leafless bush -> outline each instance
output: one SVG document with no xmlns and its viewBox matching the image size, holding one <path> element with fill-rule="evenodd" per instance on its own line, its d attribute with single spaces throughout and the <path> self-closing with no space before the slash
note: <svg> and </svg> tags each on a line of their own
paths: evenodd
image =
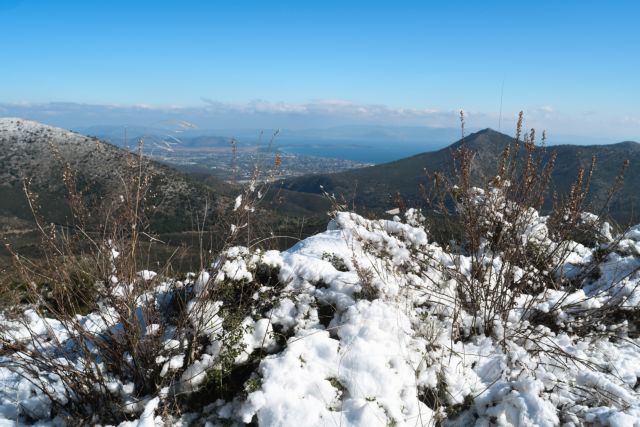
<svg viewBox="0 0 640 427">
<path fill-rule="evenodd" d="M 504 149 L 494 175 L 480 180 L 472 174 L 474 154 L 464 143 L 464 118 L 461 113 L 463 132 L 462 144 L 453 153 L 455 175 L 452 180 L 439 173 L 435 178 L 438 210 L 460 231 L 459 240 L 452 246 L 467 263 L 458 261 L 458 268 L 450 272 L 458 281 L 458 295 L 461 306 L 470 313 L 476 313 L 473 328 L 476 332 L 490 334 L 497 323 L 504 322 L 520 296 L 524 294 L 535 295 L 549 289 L 569 289 L 577 278 L 565 276 L 562 268 L 576 244 L 572 239 L 580 234 L 595 242 L 600 241 L 602 219 L 584 221 L 584 210 L 596 159 L 594 157 L 588 170 L 581 166 L 568 195 L 562 200 L 556 199 L 548 219 L 539 218 L 539 213 L 544 207 L 556 158 L 556 153 L 547 153 L 545 133 L 537 146 L 535 129 L 523 134 L 523 117 L 520 113 L 514 140 Z"/>
<path fill-rule="evenodd" d="M 69 196 L 71 223 L 64 227 L 46 223 L 41 216 L 37 198 L 25 181 L 24 189 L 40 233 L 44 259 L 32 260 L 12 251 L 15 270 L 24 289 L 22 295 L 32 314 L 15 320 L 23 335 L 10 328 L 0 331 L 2 351 L 6 357 L 2 363 L 34 383 L 52 401 L 54 413 L 74 423 L 115 423 L 139 413 L 150 396 L 168 395 L 167 406 L 176 405 L 183 370 L 200 356 L 206 345 L 206 337 L 218 333 L 228 352 L 238 351 L 234 346 L 242 335 L 242 321 L 253 301 L 250 297 L 254 290 L 250 284 L 243 284 L 237 294 L 235 287 L 216 280 L 225 263 L 229 248 L 244 240 L 249 246 L 255 238 L 251 229 L 252 217 L 269 184 L 269 180 L 261 180 L 259 170 L 225 214 L 222 251 L 218 253 L 208 251 L 201 239 L 208 222 L 208 203 L 197 222 L 200 236 L 200 255 L 203 272 L 182 280 L 169 277 L 170 259 L 154 273 L 146 270 L 150 247 L 164 244 L 152 233 L 149 223 L 153 208 L 149 203 L 152 179 L 140 144 L 138 151 L 128 155 L 126 168 L 120 172 L 122 185 L 116 197 L 105 197 L 101 206 L 102 222 L 95 221 L 96 209 L 88 209 L 85 197 L 70 166 L 63 163 L 62 177 Z M 163 370 L 163 362 L 182 355 L 185 359 L 180 368 Z M 226 310 L 224 324 L 211 324 L 222 309 Z M 55 391 L 50 387 L 51 377 L 62 383 L 62 389 Z M 43 330 L 33 328 L 33 315 L 42 320 Z M 16 292 L 14 282 L 3 284 L 3 291 Z M 271 173 L 275 173 L 281 162 L 276 156 Z M 214 305 L 215 301 L 225 301 L 224 306 Z"/>
</svg>

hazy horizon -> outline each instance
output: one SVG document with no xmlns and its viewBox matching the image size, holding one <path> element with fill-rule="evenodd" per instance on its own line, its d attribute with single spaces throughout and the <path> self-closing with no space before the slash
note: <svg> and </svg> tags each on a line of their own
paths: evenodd
<svg viewBox="0 0 640 427">
<path fill-rule="evenodd" d="M 280 138 L 327 140 L 337 139 L 359 141 L 369 138 L 372 143 L 393 140 L 403 142 L 440 142 L 442 146 L 457 140 L 460 135 L 459 111 L 424 113 L 409 111 L 393 111 L 383 106 L 374 106 L 369 109 L 344 103 L 337 106 L 323 105 L 323 108 L 309 108 L 303 112 L 274 111 L 251 104 L 242 108 L 199 108 L 134 106 L 94 105 L 71 103 L 58 103 L 36 104 L 27 103 L 13 104 L 0 103 L 0 117 L 18 117 L 80 132 L 95 129 L 163 129 L 189 131 L 201 134 L 252 139 L 279 129 Z M 556 131 L 554 127 L 534 126 L 545 121 L 535 117 L 537 113 L 525 112 L 525 126 L 547 131 L 549 144 L 606 144 L 624 141 L 640 141 L 640 132 L 592 132 L 587 134 Z M 467 134 L 487 127 L 509 135 L 514 133 L 517 113 L 503 113 L 502 118 L 465 111 L 465 129 Z M 429 134 L 435 131 L 440 135 L 435 139 Z"/>
</svg>

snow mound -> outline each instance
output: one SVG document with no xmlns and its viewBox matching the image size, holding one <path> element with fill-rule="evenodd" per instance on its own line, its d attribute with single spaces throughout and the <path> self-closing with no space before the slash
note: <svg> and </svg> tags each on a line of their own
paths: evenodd
<svg viewBox="0 0 640 427">
<path fill-rule="evenodd" d="M 640 301 L 640 228 L 636 227 L 593 250 L 577 244 L 570 245 L 563 265 L 556 273 L 522 269 L 521 275 L 568 274 L 594 265 L 594 252 L 607 250 L 595 273 L 584 277 L 578 289 L 549 289 L 518 295 L 510 311 L 486 333 L 477 332 L 477 313 L 466 311 L 459 301 L 459 275 L 471 275 L 471 258 L 430 241 L 416 211 L 410 211 L 405 221 L 368 220 L 352 213 L 338 213 L 325 232 L 307 239 L 284 252 L 256 252 L 234 247 L 211 271 L 191 278 L 196 297 L 206 295 L 210 285 L 255 283 L 263 266 L 277 270 L 277 283 L 261 284 L 253 296 L 257 308 L 241 321 L 241 334 L 232 363 L 249 371 L 236 395 L 216 399 L 190 413 L 161 420 L 161 404 L 171 397 L 171 390 L 155 395 L 137 396 L 137 424 L 128 421 L 122 425 L 150 425 L 161 421 L 181 424 L 230 425 L 254 422 L 266 426 L 327 425 L 360 426 L 388 425 L 531 426 L 582 425 L 638 426 L 640 417 L 640 341 L 636 322 Z M 32 385 L 26 373 L 11 366 L 11 355 L 0 355 L 0 416 L 4 422 L 36 420 L 53 424 L 50 396 L 64 395 L 60 378 L 51 377 L 49 397 Z M 180 393 L 198 393 L 227 352 L 223 338 L 225 301 L 211 301 L 204 305 L 192 300 L 188 309 L 209 313 L 210 321 L 202 331 L 210 343 L 190 365 L 182 355 L 158 361 L 164 375 L 177 371 L 180 379 Z M 523 243 L 550 244 L 544 218 L 535 214 L 523 230 Z M 28 312 L 30 327 L 38 333 L 63 333 L 53 320 L 43 319 L 33 312 Z M 30 333 L 8 319 L 3 319 L 3 339 L 24 340 Z M 583 328 L 585 316 L 604 315 L 603 307 L 611 307 L 617 320 L 594 318 L 587 334 Z M 100 323 L 89 315 L 84 322 L 97 331 L 114 326 Z M 491 272 L 499 271 L 502 261 L 494 256 Z M 135 394 L 114 379 L 114 389 Z M 140 277 L 152 279 L 156 273 L 143 271 Z M 148 334 L 158 330 L 147 325 Z M 179 345 L 167 339 L 165 345 Z"/>
</svg>

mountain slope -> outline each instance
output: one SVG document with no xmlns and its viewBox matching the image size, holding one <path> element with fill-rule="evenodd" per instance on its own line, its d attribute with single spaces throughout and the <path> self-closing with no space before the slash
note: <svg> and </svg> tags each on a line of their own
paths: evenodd
<svg viewBox="0 0 640 427">
<path fill-rule="evenodd" d="M 451 175 L 453 169 L 452 152 L 461 145 L 463 141 L 458 141 L 450 146 L 437 151 L 424 153 L 396 161 L 365 168 L 333 174 L 306 176 L 283 181 L 280 185 L 289 190 L 313 193 L 322 193 L 321 185 L 326 192 L 344 195 L 347 200 L 355 202 L 357 206 L 375 210 L 392 207 L 392 198 L 398 192 L 408 204 L 417 204 L 423 199 L 418 185 L 423 184 L 429 191 L 430 183 L 427 174 L 440 171 Z M 550 188 L 551 193 L 566 194 L 574 180 L 580 165 L 589 166 L 593 155 L 597 160 L 591 188 L 591 200 L 595 207 L 601 205 L 621 168 L 624 160 L 629 160 L 631 164 L 620 192 L 611 205 L 611 212 L 615 219 L 627 222 L 633 215 L 634 206 L 638 204 L 638 198 L 635 187 L 640 181 L 640 169 L 633 166 L 640 165 L 640 144 L 633 142 L 624 142 L 619 144 L 582 146 L 572 145 L 561 145 L 548 147 L 546 156 L 555 151 L 558 154 Z M 472 166 L 475 177 L 481 176 L 490 177 L 494 175 L 498 161 L 505 147 L 515 140 L 511 137 L 488 128 L 467 136 L 464 140 L 464 145 L 475 153 Z"/>
<path fill-rule="evenodd" d="M 38 198 L 40 213 L 47 222 L 66 223 L 69 219 L 67 192 L 63 178 L 66 165 L 74 172 L 78 188 L 86 193 L 86 199 L 103 205 L 116 202 L 124 194 L 124 184 L 135 166 L 135 159 L 126 151 L 97 139 L 30 121 L 12 118 L 0 119 L 0 216 L 29 221 L 32 217 L 22 183 L 28 179 L 31 189 Z M 210 181 L 208 186 L 201 185 L 168 167 L 152 161 L 144 160 L 144 174 L 150 177 L 151 183 L 148 202 L 155 207 L 152 219 L 157 229 L 181 230 L 191 226 L 191 213 L 203 209 L 206 199 L 215 204 L 223 203 L 231 193 L 231 187 L 219 180 Z"/>
<path fill-rule="evenodd" d="M 0 249 L 0 274 L 4 265 L 9 263 L 10 255 L 3 245 L 8 242 L 19 254 L 39 257 L 43 255 L 32 212 L 24 190 L 24 181 L 29 182 L 29 189 L 37 200 L 37 212 L 45 224 L 67 225 L 72 223 L 68 191 L 63 178 L 65 171 L 72 171 L 75 176 L 76 188 L 82 191 L 83 204 L 87 206 L 90 217 L 83 227 L 90 231 L 99 230 L 107 215 L 113 216 L 124 211 L 123 199 L 127 198 L 126 183 L 134 179 L 138 171 L 135 154 L 95 138 L 21 119 L 0 119 Z M 208 212 L 204 230 L 206 240 L 214 246 L 222 244 L 228 232 L 227 222 L 235 197 L 243 191 L 240 186 L 227 183 L 213 176 L 181 173 L 168 166 L 143 157 L 143 175 L 150 178 L 149 190 L 145 196 L 146 214 L 150 228 L 167 245 L 156 245 L 158 261 L 163 262 L 174 253 L 175 248 L 187 248 L 184 257 L 186 263 L 199 262 L 198 247 L 202 235 L 194 231 L 202 228 L 203 211 Z M 276 189 L 266 192 L 253 215 L 251 233 L 253 238 L 260 239 L 267 237 L 270 244 L 275 247 L 289 245 L 292 238 L 301 238 L 324 229 L 329 203 L 322 196 Z M 127 219 L 116 219 L 117 224 L 125 224 Z"/>
</svg>

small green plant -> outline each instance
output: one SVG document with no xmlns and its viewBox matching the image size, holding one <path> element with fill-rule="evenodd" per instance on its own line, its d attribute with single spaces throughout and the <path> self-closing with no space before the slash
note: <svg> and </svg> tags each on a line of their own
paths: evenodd
<svg viewBox="0 0 640 427">
<path fill-rule="evenodd" d="M 324 252 L 322 255 L 322 259 L 329 262 L 337 270 L 343 272 L 349 271 L 348 267 L 343 259 L 337 255 L 333 253 Z"/>
</svg>

